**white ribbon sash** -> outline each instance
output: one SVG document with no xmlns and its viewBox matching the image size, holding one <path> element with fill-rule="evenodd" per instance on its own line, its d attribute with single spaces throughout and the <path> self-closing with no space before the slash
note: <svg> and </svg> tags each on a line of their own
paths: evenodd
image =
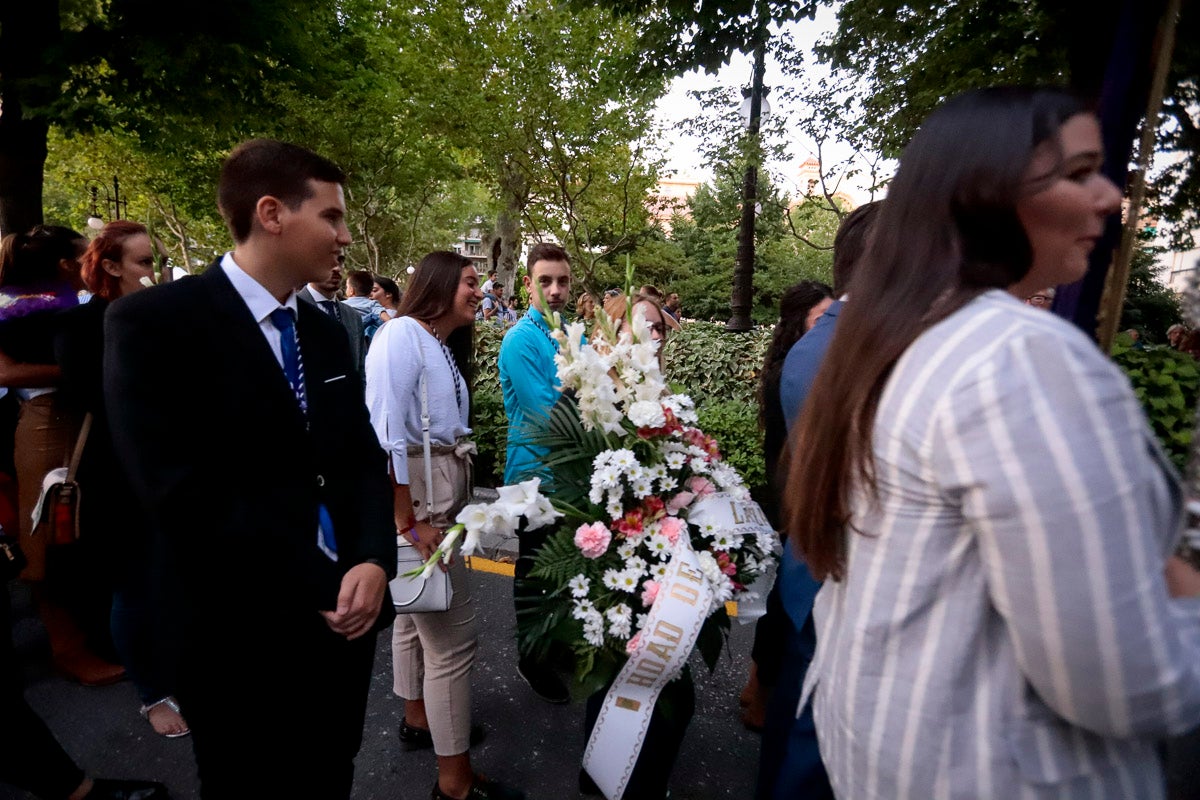
<svg viewBox="0 0 1200 800">
<path fill-rule="evenodd" d="M 657 697 L 668 682 L 678 676 L 689 657 L 714 600 L 713 590 L 702 574 L 697 557 L 686 535 L 680 537 L 646 622 L 637 648 L 623 667 L 606 696 L 583 755 L 583 765 L 608 800 L 619 800 L 627 786 L 643 744 Z M 750 536 L 765 533 L 775 535 L 758 504 L 722 492 L 698 500 L 688 511 L 688 524 Z"/>
<path fill-rule="evenodd" d="M 643 743 L 657 697 L 665 685 L 679 674 L 689 657 L 712 602 L 713 593 L 700 570 L 697 558 L 685 536 L 681 536 L 644 627 L 638 647 L 625 664 L 606 696 L 584 753 L 583 765 L 608 800 L 620 798 L 627 786 Z"/>
</svg>

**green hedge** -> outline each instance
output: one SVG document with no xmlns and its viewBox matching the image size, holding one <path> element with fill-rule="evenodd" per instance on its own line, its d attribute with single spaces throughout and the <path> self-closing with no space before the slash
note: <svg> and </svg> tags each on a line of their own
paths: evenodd
<svg viewBox="0 0 1200 800">
<path fill-rule="evenodd" d="M 723 455 L 752 488 L 764 482 L 761 433 L 758 429 L 756 392 L 758 373 L 771 334 L 769 329 L 759 329 L 743 334 L 725 334 L 723 327 L 714 323 L 692 322 L 669 337 L 664 353 L 667 380 L 678 390 L 689 394 L 696 403 L 701 428 L 718 440 Z M 499 384 L 497 360 L 504 329 L 482 324 L 476 326 L 475 385 L 472 408 L 474 435 L 479 451 L 476 460 L 476 484 L 483 486 L 500 485 L 504 469 L 507 426 Z"/>
<path fill-rule="evenodd" d="M 758 405 L 756 396 L 758 375 L 771 335 L 771 329 L 759 328 L 744 334 L 727 334 L 720 324 L 693 321 L 669 337 L 664 353 L 667 378 L 677 391 L 688 393 L 696 403 L 701 428 L 718 440 L 723 455 L 753 489 L 766 481 L 762 461 L 762 435 L 757 423 Z M 1176 466 L 1184 470 L 1193 431 L 1197 399 L 1200 395 L 1200 366 L 1193 357 L 1166 347 L 1133 348 L 1131 340 L 1122 333 L 1113 347 L 1112 357 L 1129 378 L 1159 440 Z M 497 358 L 503 331 L 487 324 L 477 326 L 476 386 L 473 404 L 475 436 L 479 449 L 475 481 L 482 486 L 499 485 L 503 474 L 507 427 L 498 379 Z"/>
<path fill-rule="evenodd" d="M 1154 432 L 1170 458 L 1181 471 L 1185 468 L 1194 426 L 1197 397 L 1200 393 L 1200 370 L 1194 357 L 1168 347 L 1150 346 L 1143 349 L 1134 349 L 1132 340 L 1126 334 L 1120 334 L 1114 343 L 1112 356 L 1129 378 L 1134 390 L 1148 417 Z"/>
</svg>

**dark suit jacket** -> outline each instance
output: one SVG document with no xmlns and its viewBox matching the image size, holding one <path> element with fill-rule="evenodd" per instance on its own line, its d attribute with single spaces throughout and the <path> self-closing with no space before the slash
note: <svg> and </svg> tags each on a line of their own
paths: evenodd
<svg viewBox="0 0 1200 800">
<path fill-rule="evenodd" d="M 365 382 L 365 369 L 366 339 L 362 314 L 355 309 L 339 301 L 335 301 L 339 316 L 349 341 L 352 357 L 356 365 L 357 370 Z M 315 304 L 324 299 L 315 295 L 307 285 L 297 292 L 297 299 Z"/>
<path fill-rule="evenodd" d="M 299 303 L 297 327 L 305 373 L 309 409 L 306 421 L 270 345 L 218 262 L 201 274 L 114 301 L 105 317 L 105 397 L 118 454 L 157 534 L 156 566 L 183 596 L 185 631 L 205 640 L 221 636 L 232 620 L 262 611 L 278 621 L 334 608 L 342 576 L 351 567 L 372 558 L 381 562 L 390 579 L 395 573 L 395 529 L 386 460 L 371 426 L 344 332 L 313 305 Z M 331 514 L 339 551 L 339 561 L 328 560 L 317 547 L 318 507 L 323 501 Z M 391 620 L 392 602 L 385 594 L 380 626 Z"/>
</svg>

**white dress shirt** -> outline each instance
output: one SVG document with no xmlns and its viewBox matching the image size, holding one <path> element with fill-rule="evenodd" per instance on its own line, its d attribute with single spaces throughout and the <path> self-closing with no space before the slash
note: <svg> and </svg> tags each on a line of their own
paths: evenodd
<svg viewBox="0 0 1200 800">
<path fill-rule="evenodd" d="M 263 286 L 236 264 L 230 251 L 222 257 L 221 266 L 237 292 L 246 304 L 282 368 L 283 364 L 280 333 L 270 319 L 270 314 L 281 306 L 278 300 Z M 294 317 L 298 316 L 297 299 L 293 291 L 282 306 L 291 310 Z"/>
<path fill-rule="evenodd" d="M 402 485 L 409 484 L 407 454 L 408 446 L 422 446 L 420 375 L 423 367 L 426 371 L 431 444 L 453 445 L 457 439 L 470 434 L 468 388 L 456 369 L 451 369 L 451 352 L 416 320 L 410 317 L 400 317 L 378 328 L 366 357 L 366 401 L 374 428 L 382 446 L 389 453 L 396 482 Z"/>
</svg>

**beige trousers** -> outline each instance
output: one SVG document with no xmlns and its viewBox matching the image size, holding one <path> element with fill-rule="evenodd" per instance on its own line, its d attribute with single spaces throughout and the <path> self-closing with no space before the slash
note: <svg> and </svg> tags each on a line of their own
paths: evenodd
<svg viewBox="0 0 1200 800">
<path fill-rule="evenodd" d="M 62 410 L 57 393 L 52 392 L 21 402 L 15 436 L 15 464 L 18 487 L 18 513 L 22 548 L 29 562 L 21 575 L 22 580 L 37 582 L 45 579 L 47 538 L 42 532 L 30 537 L 34 527 L 31 515 L 41 491 L 42 480 L 51 469 L 67 466 L 79 427 L 79 421 L 74 414 Z"/>
<path fill-rule="evenodd" d="M 463 557 L 457 554 L 449 571 L 453 593 L 451 608 L 444 612 L 397 615 L 393 628 L 392 650 L 393 654 L 394 693 L 408 700 L 423 699 L 436 755 L 453 756 L 468 752 L 471 723 L 471 677 L 477 640 L 477 625 Z M 423 470 L 423 451 L 409 447 L 410 492 L 413 498 L 415 517 L 444 530 L 454 524 L 454 517 L 466 502 L 470 491 L 470 454 L 468 450 L 458 453 L 452 448 L 439 447 L 432 453 L 433 509 L 428 507 Z"/>
<path fill-rule="evenodd" d="M 393 656 L 394 692 L 407 700 L 423 699 L 436 754 L 440 756 L 454 756 L 468 751 L 471 722 L 471 677 L 477 640 L 476 617 L 468 583 L 464 558 L 456 556 L 450 570 L 453 597 L 450 609 L 444 612 L 397 615 L 393 628 L 392 648 Z"/>
</svg>

